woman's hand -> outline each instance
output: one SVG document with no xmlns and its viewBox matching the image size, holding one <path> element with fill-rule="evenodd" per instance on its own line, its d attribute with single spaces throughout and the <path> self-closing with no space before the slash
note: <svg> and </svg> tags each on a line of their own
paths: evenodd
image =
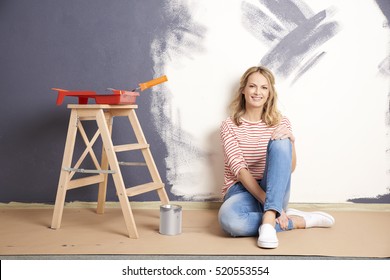
<svg viewBox="0 0 390 280">
<path fill-rule="evenodd" d="M 289 138 L 292 143 L 296 142 L 295 141 L 295 138 L 291 131 L 288 129 L 286 125 L 282 124 L 276 128 L 271 136 L 271 140 L 284 139 Z"/>
<path fill-rule="evenodd" d="M 280 216 L 275 220 L 277 224 L 279 224 L 281 229 L 284 230 L 286 230 L 288 227 L 289 221 L 288 217 L 283 209 L 282 212 Z"/>
</svg>

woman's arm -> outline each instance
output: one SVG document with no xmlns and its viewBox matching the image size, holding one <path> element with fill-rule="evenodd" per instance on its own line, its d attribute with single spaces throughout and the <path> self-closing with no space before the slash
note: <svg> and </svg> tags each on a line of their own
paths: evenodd
<svg viewBox="0 0 390 280">
<path fill-rule="evenodd" d="M 221 139 L 225 158 L 225 162 L 229 167 L 231 171 L 236 177 L 243 185 L 259 202 L 264 203 L 265 199 L 265 192 L 262 190 L 257 181 L 249 171 L 238 142 L 233 132 L 226 121 L 221 125 Z"/>
<path fill-rule="evenodd" d="M 264 204 L 266 196 L 266 194 L 263 190 L 259 185 L 257 181 L 252 175 L 246 168 L 241 168 L 238 174 L 237 178 L 244 186 L 260 203 Z"/>
</svg>

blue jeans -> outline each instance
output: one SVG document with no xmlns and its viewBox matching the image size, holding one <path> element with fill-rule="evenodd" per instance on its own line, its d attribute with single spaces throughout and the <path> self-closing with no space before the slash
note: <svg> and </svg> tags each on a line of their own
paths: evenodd
<svg viewBox="0 0 390 280">
<path fill-rule="evenodd" d="M 259 185 L 266 193 L 266 198 L 263 206 L 252 194 L 251 195 L 239 181 L 229 188 L 224 198 L 224 201 L 219 211 L 219 222 L 225 232 L 233 236 L 257 236 L 259 227 L 261 225 L 263 213 L 269 210 L 273 210 L 277 212 L 277 218 L 284 209 L 285 211 L 289 201 L 292 157 L 292 145 L 289 139 L 281 140 L 270 140 L 268 144 L 265 171 L 262 179 L 258 181 Z M 294 227 L 290 219 L 287 230 L 290 230 Z M 278 223 L 275 225 L 276 231 L 282 231 Z"/>
</svg>

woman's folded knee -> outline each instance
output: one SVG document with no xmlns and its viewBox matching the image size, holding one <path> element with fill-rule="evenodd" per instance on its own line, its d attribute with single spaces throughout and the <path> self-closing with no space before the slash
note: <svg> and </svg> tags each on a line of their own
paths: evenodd
<svg viewBox="0 0 390 280">
<path fill-rule="evenodd" d="M 291 155 L 292 151 L 292 145 L 291 141 L 287 138 L 288 139 L 274 140 L 270 140 L 268 144 L 268 152 L 274 152 L 285 153 L 289 155 Z"/>
</svg>

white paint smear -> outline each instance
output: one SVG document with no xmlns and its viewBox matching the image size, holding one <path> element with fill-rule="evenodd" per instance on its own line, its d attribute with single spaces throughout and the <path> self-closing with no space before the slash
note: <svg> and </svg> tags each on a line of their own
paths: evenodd
<svg viewBox="0 0 390 280">
<path fill-rule="evenodd" d="M 277 77 L 277 88 L 279 92 L 280 110 L 291 119 L 297 142 L 298 166 L 293 175 L 291 201 L 310 203 L 322 202 L 335 203 L 358 197 L 371 197 L 387 193 L 390 184 L 389 161 L 386 155 L 390 140 L 385 120 L 388 107 L 389 78 L 379 74 L 378 66 L 389 53 L 388 44 L 389 29 L 383 27 L 384 16 L 372 1 L 335 1 L 306 1 L 307 5 L 315 12 L 332 7 L 335 11 L 331 18 L 340 24 L 340 32 L 318 49 L 326 53 L 319 63 L 292 85 L 289 79 L 283 80 Z M 190 11 L 193 22 L 205 28 L 202 40 L 190 32 L 184 33 L 180 43 L 173 33 L 153 41 L 153 55 L 156 75 L 167 74 L 169 81 L 157 89 L 164 94 L 153 94 L 153 115 L 168 149 L 166 161 L 169 182 L 173 185 L 172 192 L 188 200 L 219 199 L 223 180 L 223 160 L 219 136 L 219 126 L 228 115 L 227 108 L 242 73 L 249 67 L 257 64 L 269 47 L 255 38 L 243 27 L 241 20 L 241 1 L 171 1 L 167 10 L 173 13 L 185 8 Z M 179 44 L 188 44 L 188 52 L 177 51 Z M 167 44 L 168 50 L 162 54 L 161 46 Z M 257 0 L 253 5 L 259 5 Z"/>
</svg>

